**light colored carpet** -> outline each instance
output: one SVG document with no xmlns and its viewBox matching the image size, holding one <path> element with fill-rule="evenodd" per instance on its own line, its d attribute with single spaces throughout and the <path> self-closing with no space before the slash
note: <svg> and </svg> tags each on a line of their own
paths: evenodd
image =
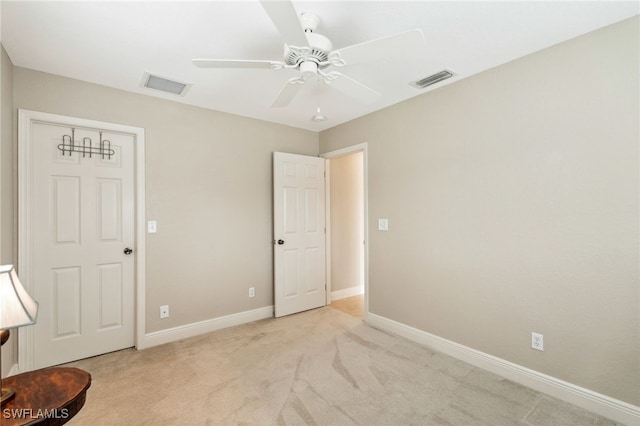
<svg viewBox="0 0 640 426">
<path fill-rule="evenodd" d="M 355 425 L 605 425 L 615 423 L 524 387 L 396 336 L 374 329 L 358 319 L 330 307 L 326 307 L 283 318 L 264 320 L 140 351 L 130 349 L 68 364 L 89 371 L 94 379 L 85 406 L 69 425 Z"/>
</svg>

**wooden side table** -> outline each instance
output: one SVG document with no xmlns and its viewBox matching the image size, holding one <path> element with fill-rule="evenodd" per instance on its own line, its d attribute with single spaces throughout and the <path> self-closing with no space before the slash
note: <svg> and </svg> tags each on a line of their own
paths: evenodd
<svg viewBox="0 0 640 426">
<path fill-rule="evenodd" d="M 16 425 L 62 425 L 69 421 L 84 405 L 87 391 L 91 384 L 91 375 L 86 371 L 76 368 L 53 367 L 27 372 L 2 379 L 2 387 L 14 387 L 16 391 L 15 397 L 2 405 L 0 415 L 0 424 L 9 426 Z"/>
</svg>

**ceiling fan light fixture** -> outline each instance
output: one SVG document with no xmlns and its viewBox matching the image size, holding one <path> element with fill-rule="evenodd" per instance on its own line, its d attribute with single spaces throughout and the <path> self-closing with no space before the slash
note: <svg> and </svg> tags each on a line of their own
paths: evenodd
<svg viewBox="0 0 640 426">
<path fill-rule="evenodd" d="M 300 64 L 300 71 L 304 79 L 306 80 L 314 78 L 317 76 L 318 68 L 318 64 L 312 61 L 305 61 Z"/>
</svg>

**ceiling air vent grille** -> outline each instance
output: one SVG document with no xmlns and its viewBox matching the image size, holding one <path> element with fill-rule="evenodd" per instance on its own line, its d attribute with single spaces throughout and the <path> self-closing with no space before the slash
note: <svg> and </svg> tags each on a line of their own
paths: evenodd
<svg viewBox="0 0 640 426">
<path fill-rule="evenodd" d="M 408 83 L 412 86 L 422 89 L 447 79 L 455 75 L 452 71 L 448 70 L 444 70 L 442 71 L 414 82 Z"/>
<path fill-rule="evenodd" d="M 162 77 L 148 73 L 144 73 L 142 84 L 142 86 L 148 88 L 165 92 L 181 96 L 184 96 L 191 86 L 190 83 L 181 82 L 172 80 Z"/>
</svg>

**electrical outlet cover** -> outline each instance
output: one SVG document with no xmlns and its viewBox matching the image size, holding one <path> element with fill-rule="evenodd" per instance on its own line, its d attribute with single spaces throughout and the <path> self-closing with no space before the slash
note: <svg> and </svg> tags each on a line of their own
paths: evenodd
<svg viewBox="0 0 640 426">
<path fill-rule="evenodd" d="M 169 316 L 169 306 L 167 305 L 164 305 L 160 306 L 160 317 L 161 319 L 168 318 Z"/>
<path fill-rule="evenodd" d="M 544 349 L 543 335 L 538 333 L 532 332 L 531 335 L 531 347 L 534 349 L 538 350 L 543 351 Z"/>
</svg>

